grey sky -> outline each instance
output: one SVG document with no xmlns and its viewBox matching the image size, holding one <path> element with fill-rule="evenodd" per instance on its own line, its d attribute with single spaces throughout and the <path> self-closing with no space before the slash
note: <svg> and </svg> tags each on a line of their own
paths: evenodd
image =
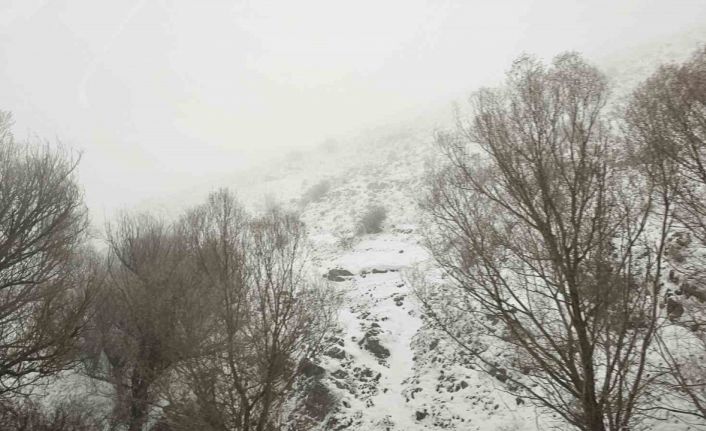
<svg viewBox="0 0 706 431">
<path fill-rule="evenodd" d="M 85 151 L 81 172 L 90 207 L 98 215 L 173 191 L 194 182 L 207 182 L 261 156 L 321 142 L 327 136 L 344 135 L 361 128 L 400 119 L 460 97 L 480 85 L 496 80 L 515 56 L 524 51 L 548 57 L 567 49 L 582 51 L 591 59 L 706 24 L 706 0 L 636 1 L 537 1 L 301 0 L 297 1 L 171 0 L 0 0 L 0 109 L 14 111 L 17 136 L 32 133 L 61 140 Z"/>
</svg>

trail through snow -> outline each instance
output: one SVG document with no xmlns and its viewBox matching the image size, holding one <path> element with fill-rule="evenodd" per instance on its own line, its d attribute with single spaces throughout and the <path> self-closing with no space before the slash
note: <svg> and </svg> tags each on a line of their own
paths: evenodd
<svg viewBox="0 0 706 431">
<path fill-rule="evenodd" d="M 415 421 L 415 410 L 408 402 L 403 392 L 407 382 L 413 377 L 415 364 L 412 342 L 422 324 L 410 288 L 403 278 L 401 271 L 428 257 L 424 249 L 405 238 L 391 234 L 386 234 L 361 242 L 351 251 L 340 258 L 336 264 L 357 274 L 349 283 L 347 305 L 341 312 L 340 317 L 346 334 L 345 349 L 355 360 L 357 366 L 369 367 L 378 376 L 377 389 L 360 407 L 365 409 L 364 422 L 359 429 L 402 429 L 411 430 L 420 428 L 420 424 Z M 377 329 L 377 338 L 381 346 L 389 352 L 389 356 L 380 358 L 360 344 L 370 328 Z"/>
</svg>

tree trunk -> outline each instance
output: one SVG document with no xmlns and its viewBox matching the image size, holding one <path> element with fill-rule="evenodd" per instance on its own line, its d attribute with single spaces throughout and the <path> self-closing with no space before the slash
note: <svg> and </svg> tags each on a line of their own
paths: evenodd
<svg viewBox="0 0 706 431">
<path fill-rule="evenodd" d="M 131 400 L 129 424 L 128 431 L 142 431 L 144 425 L 146 421 L 148 413 L 148 390 L 150 386 L 150 382 L 141 370 L 135 370 L 131 380 Z"/>
</svg>

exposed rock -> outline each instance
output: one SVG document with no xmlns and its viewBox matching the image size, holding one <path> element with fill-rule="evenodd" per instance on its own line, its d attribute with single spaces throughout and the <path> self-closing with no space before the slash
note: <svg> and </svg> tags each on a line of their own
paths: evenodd
<svg viewBox="0 0 706 431">
<path fill-rule="evenodd" d="M 306 392 L 302 405 L 302 413 L 317 421 L 322 421 L 335 406 L 335 397 L 323 383 L 317 381 L 310 386 Z"/>
<path fill-rule="evenodd" d="M 300 366 L 300 370 L 303 375 L 307 377 L 317 377 L 321 376 L 325 373 L 325 369 L 318 365 L 310 361 L 310 360 L 306 358 L 302 360 Z"/>
<path fill-rule="evenodd" d="M 347 270 L 338 268 L 333 269 L 329 270 L 325 277 L 329 280 L 337 282 L 346 281 L 347 277 L 354 276 L 351 272 Z"/>
<path fill-rule="evenodd" d="M 376 191 L 380 191 L 390 186 L 387 183 L 383 182 L 370 182 L 372 183 L 368 183 L 367 187 L 369 190 Z"/>
<path fill-rule="evenodd" d="M 336 344 L 341 347 L 345 346 L 344 345 L 344 341 L 342 338 L 333 336 L 334 337 L 329 337 L 329 341 Z"/>
<path fill-rule="evenodd" d="M 679 282 L 679 278 L 676 274 L 674 270 L 673 269 L 669 271 L 669 275 L 668 277 L 670 282 L 674 283 L 678 283 Z"/>
<path fill-rule="evenodd" d="M 342 379 L 333 379 L 332 382 L 338 389 L 350 391 L 351 389 L 347 381 Z"/>
<path fill-rule="evenodd" d="M 390 351 L 381 344 L 377 338 L 365 338 L 362 346 L 369 351 L 375 356 L 380 359 L 387 359 L 390 355 Z"/>
<path fill-rule="evenodd" d="M 688 246 L 691 242 L 691 234 L 688 232 L 679 232 L 675 234 L 675 240 L 677 244 L 683 247 L 684 247 Z"/>
<path fill-rule="evenodd" d="M 338 346 L 334 346 L 330 348 L 324 353 L 327 356 L 337 359 L 345 359 L 346 355 L 346 354 L 345 350 Z"/>
<path fill-rule="evenodd" d="M 370 370 L 372 369 L 366 367 L 361 370 L 359 374 L 362 380 L 366 380 L 373 377 L 373 370 Z"/>
<path fill-rule="evenodd" d="M 414 232 L 414 228 L 402 228 L 396 227 L 393 231 L 397 233 L 410 234 Z"/>
<path fill-rule="evenodd" d="M 340 379 L 344 379 L 348 377 L 348 373 L 344 370 L 343 369 L 339 369 L 335 371 L 331 374 L 331 375 L 336 378 Z"/>
<path fill-rule="evenodd" d="M 684 311 L 684 306 L 678 301 L 672 297 L 667 298 L 667 311 L 669 318 L 673 320 L 678 319 L 683 315 Z"/>
<path fill-rule="evenodd" d="M 706 291 L 699 288 L 693 284 L 689 283 L 683 283 L 680 288 L 684 295 L 688 298 L 693 296 L 701 302 L 706 302 Z"/>
<path fill-rule="evenodd" d="M 379 359 L 387 359 L 390 355 L 390 351 L 385 347 L 381 344 L 377 336 L 381 332 L 377 323 L 373 323 L 372 327 L 366 332 L 363 338 L 359 341 L 359 345 L 370 352 Z"/>
<path fill-rule="evenodd" d="M 505 368 L 496 367 L 492 367 L 489 372 L 489 374 L 499 380 L 500 382 L 504 383 L 506 382 L 508 378 L 507 371 Z"/>
<path fill-rule="evenodd" d="M 351 427 L 354 423 L 353 418 L 348 418 L 343 420 L 333 417 L 328 421 L 326 429 L 330 429 L 334 431 L 339 431 L 347 429 Z"/>
<path fill-rule="evenodd" d="M 689 232 L 675 232 L 669 240 L 664 253 L 673 261 L 680 263 L 682 263 L 686 260 L 687 248 L 691 242 L 691 236 Z"/>
<path fill-rule="evenodd" d="M 426 409 L 423 411 L 416 411 L 415 416 L 416 420 L 419 421 L 423 420 L 424 419 L 428 416 L 428 413 Z"/>
<path fill-rule="evenodd" d="M 332 412 L 336 409 L 337 398 L 321 380 L 314 379 L 309 381 L 299 390 L 300 396 L 296 401 L 296 406 L 288 417 L 289 429 L 312 429 L 320 423 Z"/>
</svg>

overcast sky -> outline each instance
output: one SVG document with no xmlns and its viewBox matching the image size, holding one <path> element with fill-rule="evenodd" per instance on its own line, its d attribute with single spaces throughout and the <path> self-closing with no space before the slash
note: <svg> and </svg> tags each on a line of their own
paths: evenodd
<svg viewBox="0 0 706 431">
<path fill-rule="evenodd" d="M 58 139 L 84 151 L 81 174 L 90 208 L 101 217 L 104 213 L 182 188 L 192 182 L 206 181 L 232 171 L 258 157 L 318 143 L 327 138 L 410 116 L 467 94 L 470 90 L 496 80 L 520 52 L 531 52 L 547 58 L 565 49 L 578 50 L 593 58 L 706 24 L 706 0 L 589 0 L 573 1 L 433 0 L 367 1 L 305 0 L 255 1 L 221 0 L 0 0 L 0 108 L 15 113 L 15 134 L 21 138 L 30 133 Z"/>
</svg>

